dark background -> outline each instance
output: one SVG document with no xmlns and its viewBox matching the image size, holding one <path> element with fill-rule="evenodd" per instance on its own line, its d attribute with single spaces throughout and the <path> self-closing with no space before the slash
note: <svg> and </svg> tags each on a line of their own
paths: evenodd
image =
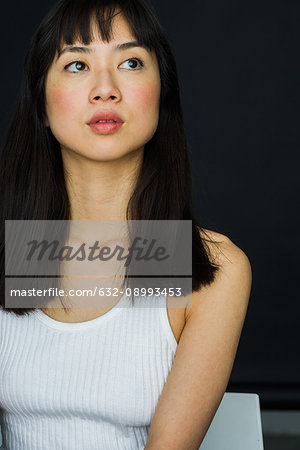
<svg viewBox="0 0 300 450">
<path fill-rule="evenodd" d="M 231 0 L 190 0 L 186 2 L 171 0 L 152 0 L 176 57 L 180 80 L 186 128 L 191 156 L 194 178 L 195 204 L 202 226 L 226 235 L 248 255 L 253 269 L 253 284 L 248 311 L 235 363 L 227 391 L 259 393 L 262 408 L 300 409 L 300 370 L 299 347 L 300 342 L 299 263 L 298 179 L 299 175 L 299 91 L 295 82 L 299 77 L 299 36 L 296 32 L 300 22 L 299 1 L 294 0 L 281 1 Z M 1 99 L 0 132 L 2 136 L 18 95 L 24 52 L 31 36 L 43 16 L 54 3 L 50 0 L 36 1 L 6 2 L 6 11 L 2 16 L 0 32 L 2 67 L 0 74 Z"/>
</svg>

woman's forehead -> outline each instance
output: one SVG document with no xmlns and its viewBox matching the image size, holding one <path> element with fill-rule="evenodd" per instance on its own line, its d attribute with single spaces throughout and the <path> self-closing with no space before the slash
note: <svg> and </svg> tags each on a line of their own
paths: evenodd
<svg viewBox="0 0 300 450">
<path fill-rule="evenodd" d="M 82 47 L 89 46 L 93 51 L 93 43 L 97 46 L 99 42 L 110 45 L 113 49 L 117 48 L 124 49 L 133 47 L 142 47 L 149 53 L 151 57 L 156 59 L 156 53 L 153 47 L 146 44 L 139 37 L 134 34 L 126 18 L 121 15 L 115 17 L 111 27 L 109 38 L 107 39 L 102 34 L 95 19 L 91 24 L 89 38 L 87 41 L 78 30 L 74 33 L 73 38 L 67 41 L 62 38 L 58 49 L 57 47 L 56 55 L 53 60 L 58 59 L 64 50 L 69 47 Z"/>
<path fill-rule="evenodd" d="M 125 16 L 120 11 L 118 12 L 101 23 L 101 19 L 94 14 L 90 18 L 85 24 L 79 23 L 74 24 L 73 28 L 68 27 L 67 32 L 63 29 L 61 32 L 60 43 L 61 48 L 69 44 L 79 43 L 87 45 L 94 41 L 100 40 L 105 42 L 109 42 L 112 40 L 117 40 L 124 37 L 127 38 L 137 39 L 132 30 Z"/>
<path fill-rule="evenodd" d="M 100 13 L 93 12 L 84 18 L 76 16 L 71 17 L 69 22 L 66 20 L 62 21 L 60 29 L 56 39 L 56 43 L 52 61 L 53 64 L 58 59 L 65 48 L 72 46 L 76 47 L 91 46 L 99 44 L 99 42 L 107 44 L 112 43 L 112 47 L 117 46 L 125 42 L 135 41 L 139 46 L 143 47 L 150 53 L 152 57 L 156 59 L 156 52 L 153 43 L 156 40 L 151 40 L 149 30 L 145 30 L 145 27 L 140 28 L 140 24 L 135 24 L 134 19 L 133 20 L 120 10 L 108 10 L 108 12 L 100 11 Z"/>
</svg>

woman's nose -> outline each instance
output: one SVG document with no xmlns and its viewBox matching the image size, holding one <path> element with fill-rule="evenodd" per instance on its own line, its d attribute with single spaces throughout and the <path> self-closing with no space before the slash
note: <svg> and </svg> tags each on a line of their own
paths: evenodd
<svg viewBox="0 0 300 450">
<path fill-rule="evenodd" d="M 90 92 L 89 99 L 90 102 L 93 103 L 98 102 L 101 98 L 104 102 L 111 99 L 112 101 L 117 102 L 121 100 L 121 93 L 115 81 L 111 75 L 107 73 L 99 74 L 95 80 L 93 87 Z"/>
</svg>

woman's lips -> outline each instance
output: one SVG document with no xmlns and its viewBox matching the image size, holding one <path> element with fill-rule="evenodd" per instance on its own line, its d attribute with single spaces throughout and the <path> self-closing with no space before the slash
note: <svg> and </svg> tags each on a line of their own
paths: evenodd
<svg viewBox="0 0 300 450">
<path fill-rule="evenodd" d="M 99 134 L 105 134 L 103 135 L 111 134 L 115 132 L 121 128 L 123 124 L 123 122 L 96 122 L 88 124 L 92 130 Z"/>
<path fill-rule="evenodd" d="M 102 110 L 95 113 L 89 121 L 89 125 L 93 131 L 94 131 L 98 134 L 103 134 L 105 135 L 114 133 L 120 129 L 124 123 L 122 118 L 113 110 Z"/>
</svg>

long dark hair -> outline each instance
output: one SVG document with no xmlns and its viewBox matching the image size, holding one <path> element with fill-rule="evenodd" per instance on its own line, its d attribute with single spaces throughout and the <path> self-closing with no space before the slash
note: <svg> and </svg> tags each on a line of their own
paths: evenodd
<svg viewBox="0 0 300 450">
<path fill-rule="evenodd" d="M 138 42 L 155 52 L 158 60 L 161 80 L 161 91 L 159 121 L 157 129 L 153 137 L 145 146 L 144 157 L 139 177 L 127 208 L 127 220 L 192 220 L 192 241 L 193 255 L 192 290 L 197 291 L 214 280 L 215 274 L 219 267 L 212 259 L 206 241 L 210 241 L 208 237 L 204 238 L 204 230 L 196 225 L 192 199 L 192 177 L 186 141 L 176 65 L 171 50 L 158 19 L 150 7 L 141 0 L 60 0 L 50 11 L 42 21 L 33 37 L 26 55 L 20 94 L 15 112 L 12 118 L 1 149 L 1 234 L 0 250 L 1 272 L 1 294 L 0 305 L 4 310 L 20 315 L 27 314 L 36 308 L 5 308 L 4 295 L 5 272 L 4 265 L 4 220 L 70 220 L 70 205 L 66 187 L 60 146 L 49 128 L 44 126 L 45 108 L 45 81 L 48 70 L 55 56 L 60 51 L 62 43 L 71 44 L 78 39 L 87 46 L 91 41 L 91 19 L 96 18 L 101 39 L 107 42 L 111 40 L 112 19 L 117 12 L 122 12 Z"/>
</svg>

